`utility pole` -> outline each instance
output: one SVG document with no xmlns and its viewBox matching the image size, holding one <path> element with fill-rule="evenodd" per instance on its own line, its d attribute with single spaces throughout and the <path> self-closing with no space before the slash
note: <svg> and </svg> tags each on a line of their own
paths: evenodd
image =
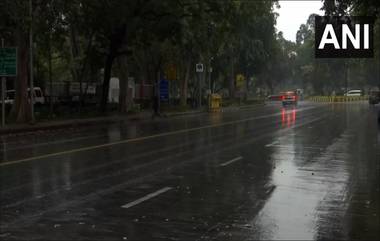
<svg viewBox="0 0 380 241">
<path fill-rule="evenodd" d="M 196 63 L 196 72 L 198 75 L 198 85 L 199 89 L 198 92 L 199 96 L 197 97 L 199 97 L 198 102 L 199 100 L 198 107 L 201 108 L 202 93 L 201 86 L 201 79 L 204 72 L 204 67 L 202 63 L 198 63 L 197 65 Z"/>
<path fill-rule="evenodd" d="M 35 124 L 34 107 L 34 89 L 33 70 L 33 17 L 32 0 L 29 0 L 29 6 L 30 24 L 29 38 L 30 64 L 30 93 L 31 113 L 31 123 Z"/>
<path fill-rule="evenodd" d="M 160 87 L 161 73 L 159 69 L 157 73 L 156 89 L 156 94 L 158 110 L 158 114 L 160 115 L 161 111 L 160 112 L 161 104 Z"/>
<path fill-rule="evenodd" d="M 2 76 L 1 81 L 1 87 L 2 85 L 1 92 L 2 108 L 2 120 L 1 124 L 3 128 L 5 125 L 5 103 L 6 87 L 6 77 L 4 76 Z M 4 38 L 1 39 L 1 45 L 3 49 L 4 47 Z"/>
<path fill-rule="evenodd" d="M 208 71 L 209 75 L 208 78 L 210 94 L 214 93 L 213 92 L 212 87 L 213 87 L 211 83 L 211 77 L 213 70 L 212 66 L 212 62 L 214 58 L 212 57 L 210 57 L 209 62 L 209 66 Z"/>
<path fill-rule="evenodd" d="M 201 81 L 203 73 L 199 73 L 198 84 L 199 89 L 198 94 L 199 94 L 198 105 L 200 109 L 202 105 L 201 103 L 202 99 L 202 95 L 201 82 L 203 81 Z"/>
<path fill-rule="evenodd" d="M 347 95 L 348 91 L 348 67 L 347 60 L 345 60 L 344 64 L 345 68 L 344 72 L 345 70 L 345 92 Z"/>
<path fill-rule="evenodd" d="M 378 54 L 379 56 L 378 57 L 379 61 L 378 72 L 378 87 L 380 91 L 380 48 L 379 46 Z M 380 114 L 380 109 L 379 111 L 379 116 Z"/>
<path fill-rule="evenodd" d="M 210 94 L 214 93 L 213 92 L 212 90 L 211 79 L 212 68 L 210 64 L 208 71 L 209 69 L 208 73 L 209 71 L 209 86 Z"/>
</svg>

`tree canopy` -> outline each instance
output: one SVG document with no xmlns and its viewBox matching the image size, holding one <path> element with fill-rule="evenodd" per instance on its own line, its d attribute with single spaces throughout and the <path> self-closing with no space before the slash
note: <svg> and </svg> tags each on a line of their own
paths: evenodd
<svg viewBox="0 0 380 241">
<path fill-rule="evenodd" d="M 18 75 L 14 85 L 10 84 L 9 88 L 15 88 L 16 92 L 15 104 L 12 110 L 12 115 L 19 123 L 30 120 L 30 107 L 27 94 L 29 66 L 29 31 L 32 26 L 34 34 L 35 63 L 33 71 L 36 84 L 44 89 L 46 93 L 53 92 L 54 83 L 80 83 L 80 106 L 85 105 L 87 87 L 90 82 L 100 86 L 97 90 L 99 111 L 106 111 L 111 76 L 120 78 L 119 111 L 126 112 L 130 107 L 128 100 L 128 82 L 131 76 L 140 87 L 147 85 L 157 86 L 157 81 L 164 76 L 171 78 L 171 91 L 180 99 L 179 104 L 185 106 L 189 97 L 194 99 L 201 88 L 202 93 L 213 92 L 221 92 L 225 97 L 232 98 L 256 94 L 256 88 L 267 89 L 266 93 L 273 92 L 288 88 L 303 88 L 309 90 L 310 94 L 328 93 L 344 85 L 343 72 L 349 67 L 353 69 L 350 74 L 352 86 L 358 85 L 372 85 L 377 83 L 376 62 L 369 60 L 318 60 L 314 58 L 314 14 L 300 26 L 295 42 L 288 41 L 275 29 L 277 16 L 275 9 L 280 6 L 277 0 L 265 1 L 225 0 L 94 0 L 31 0 L 33 8 L 31 17 L 29 2 L 24 0 L 2 0 L 0 4 L 0 30 L 7 46 L 17 46 L 19 50 L 19 62 Z M 327 15 L 352 13 L 378 16 L 378 1 L 340 0 L 335 1 L 325 0 L 322 5 Z M 195 63 L 203 63 L 206 70 L 201 77 L 196 75 Z M 238 75 L 245 76 L 244 85 L 237 84 L 236 79 Z M 377 50 L 376 61 L 380 58 Z M 375 27 L 379 29 L 378 19 Z M 377 40 L 379 31 L 375 31 Z M 199 86 L 199 77 L 203 80 Z M 52 104 L 50 112 L 54 112 Z M 375 41 L 377 48 L 379 41 Z"/>
</svg>

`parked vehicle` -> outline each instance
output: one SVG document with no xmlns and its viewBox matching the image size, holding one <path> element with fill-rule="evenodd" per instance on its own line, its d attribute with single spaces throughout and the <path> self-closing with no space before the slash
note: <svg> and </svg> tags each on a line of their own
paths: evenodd
<svg viewBox="0 0 380 241">
<path fill-rule="evenodd" d="M 34 104 L 45 104 L 45 98 L 42 91 L 40 87 L 35 87 L 33 88 L 34 92 Z M 28 97 L 30 98 L 31 94 L 30 96 L 30 90 L 28 87 Z"/>
<path fill-rule="evenodd" d="M 7 90 L 6 93 L 5 102 L 6 106 L 8 103 L 8 105 L 12 105 L 14 101 L 15 95 L 15 90 Z M 1 99 L 0 101 L 1 103 Z"/>
<path fill-rule="evenodd" d="M 351 97 L 354 96 L 362 96 L 363 94 L 362 90 L 349 90 L 348 92 L 343 95 L 346 96 Z"/>
<path fill-rule="evenodd" d="M 45 98 L 42 91 L 40 87 L 34 87 L 34 104 L 45 104 Z M 6 91 L 5 104 L 12 105 L 13 105 L 15 98 L 15 90 L 8 90 Z M 30 99 L 30 90 L 28 87 L 28 96 Z M 1 104 L 1 99 L 0 102 Z"/>
</svg>

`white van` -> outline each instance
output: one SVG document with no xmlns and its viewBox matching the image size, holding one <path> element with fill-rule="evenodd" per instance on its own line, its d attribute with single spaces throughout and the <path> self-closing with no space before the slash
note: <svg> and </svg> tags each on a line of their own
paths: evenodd
<svg viewBox="0 0 380 241">
<path fill-rule="evenodd" d="M 7 90 L 6 93 L 5 100 L 5 104 L 10 105 L 12 105 L 14 101 L 15 95 L 15 90 Z M 1 99 L 0 102 L 1 104 Z"/>
<path fill-rule="evenodd" d="M 34 104 L 45 104 L 45 99 L 42 91 L 40 87 L 35 87 L 33 88 L 34 90 Z M 28 97 L 30 97 L 30 90 L 28 87 Z"/>
<path fill-rule="evenodd" d="M 345 96 L 362 96 L 363 94 L 362 90 L 352 90 L 348 91 L 348 92 L 343 95 Z"/>
<path fill-rule="evenodd" d="M 119 95 L 120 91 L 119 78 L 113 77 L 111 78 L 110 79 L 110 83 L 109 87 L 108 100 L 109 103 L 119 103 Z"/>
<path fill-rule="evenodd" d="M 34 104 L 45 104 L 45 99 L 42 91 L 40 87 L 34 87 Z M 15 96 L 15 90 L 8 90 L 6 91 L 5 104 L 10 104 L 11 106 L 14 102 Z M 30 99 L 30 90 L 28 87 L 28 96 Z M 1 99 L 0 102 L 1 104 Z"/>
</svg>

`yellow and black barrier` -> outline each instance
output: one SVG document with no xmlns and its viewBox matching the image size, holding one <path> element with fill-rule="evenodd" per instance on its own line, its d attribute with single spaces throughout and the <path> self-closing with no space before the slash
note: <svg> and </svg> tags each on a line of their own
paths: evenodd
<svg viewBox="0 0 380 241">
<path fill-rule="evenodd" d="M 222 104 L 222 97 L 218 94 L 213 94 L 209 95 L 209 112 L 220 112 L 220 111 Z"/>
<path fill-rule="evenodd" d="M 368 96 L 311 96 L 306 99 L 308 100 L 316 102 L 346 102 L 363 101 L 368 100 Z"/>
</svg>

